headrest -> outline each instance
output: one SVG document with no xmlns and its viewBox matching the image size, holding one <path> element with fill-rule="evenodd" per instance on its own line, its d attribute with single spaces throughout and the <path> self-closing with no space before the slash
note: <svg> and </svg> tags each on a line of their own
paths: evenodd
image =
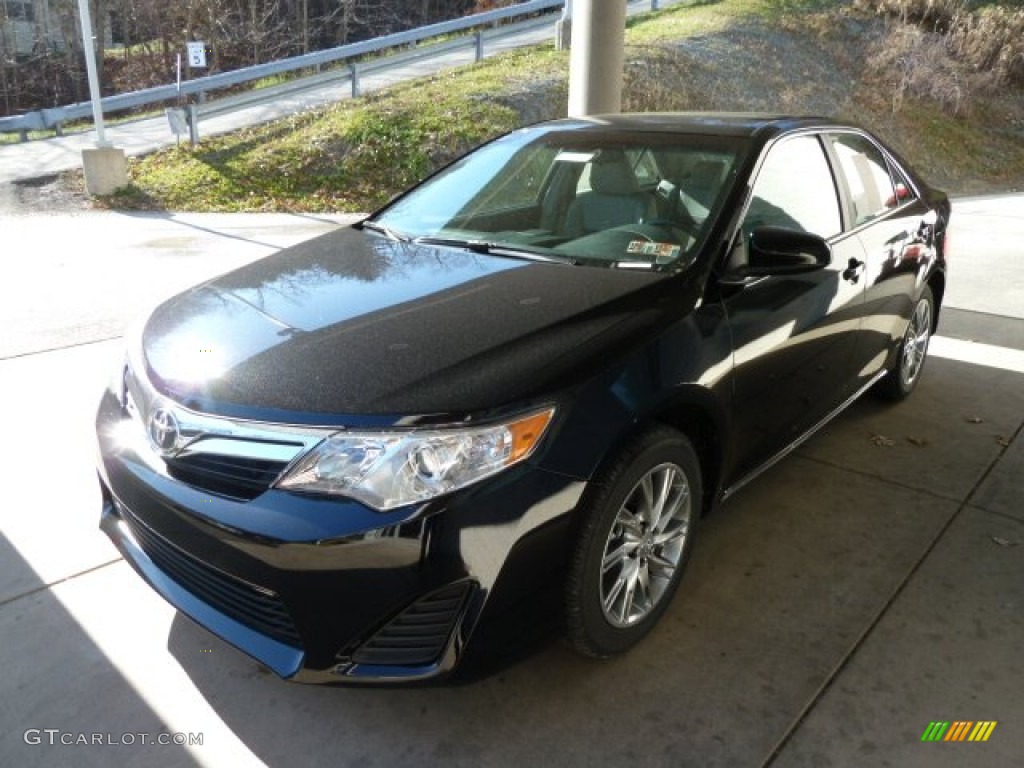
<svg viewBox="0 0 1024 768">
<path fill-rule="evenodd" d="M 601 194 L 622 196 L 635 194 L 638 190 L 638 186 L 635 176 L 629 163 L 622 151 L 617 149 L 606 149 L 601 152 L 594 161 L 591 169 L 590 182 L 592 190 Z"/>
</svg>

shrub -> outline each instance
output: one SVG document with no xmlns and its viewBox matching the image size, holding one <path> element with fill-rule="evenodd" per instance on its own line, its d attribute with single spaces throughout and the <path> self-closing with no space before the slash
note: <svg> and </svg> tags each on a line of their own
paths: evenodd
<svg viewBox="0 0 1024 768">
<path fill-rule="evenodd" d="M 974 13 L 965 13 L 958 16 L 947 35 L 947 44 L 954 54 L 966 61 L 976 70 L 991 72 L 998 84 L 1024 83 L 1024 9 L 1013 10 L 1003 7 L 995 6 L 986 8 Z"/>
<path fill-rule="evenodd" d="M 968 71 L 966 67 L 953 60 L 947 51 L 939 35 L 909 25 L 899 24 L 892 27 L 873 47 L 868 56 L 868 74 L 892 88 L 893 111 L 898 113 L 905 99 L 926 99 L 936 102 L 946 112 L 956 115 L 963 114 L 968 108 L 971 94 L 978 76 Z"/>
<path fill-rule="evenodd" d="M 940 36 L 942 44 L 953 55 L 976 71 L 989 74 L 993 84 L 1024 83 L 1024 9 L 998 5 L 972 10 L 964 0 L 856 0 L 855 6 L 890 18 L 898 19 L 905 24 L 914 24 L 927 32 Z"/>
</svg>

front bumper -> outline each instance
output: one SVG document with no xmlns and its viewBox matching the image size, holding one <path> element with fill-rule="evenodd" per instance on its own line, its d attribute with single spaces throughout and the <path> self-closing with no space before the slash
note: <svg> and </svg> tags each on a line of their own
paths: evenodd
<svg viewBox="0 0 1024 768">
<path fill-rule="evenodd" d="M 135 427 L 112 391 L 103 396 L 97 418 L 100 481 L 103 497 L 101 525 L 131 565 L 173 606 L 282 676 L 299 682 L 408 681 L 444 675 L 455 667 L 492 596 L 500 580 L 507 602 L 543 583 L 539 562 L 558 568 L 568 545 L 568 519 L 583 490 L 580 482 L 523 464 L 439 502 L 380 514 L 354 502 L 269 490 L 248 501 L 217 495 L 174 479 L 143 439 L 132 439 Z"/>
</svg>

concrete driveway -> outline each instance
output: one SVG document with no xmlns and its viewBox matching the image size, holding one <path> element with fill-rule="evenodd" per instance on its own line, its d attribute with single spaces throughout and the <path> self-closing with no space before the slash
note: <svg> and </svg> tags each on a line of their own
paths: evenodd
<svg viewBox="0 0 1024 768">
<path fill-rule="evenodd" d="M 333 226 L 335 221 L 289 216 L 129 216 L 114 214 L 0 219 L 17 247 L 0 255 L 0 425 L 0 524 L 0 766 L 446 765 L 461 766 L 1014 766 L 1024 754 L 1024 308 L 1024 197 L 958 201 L 947 304 L 919 390 L 899 407 L 864 399 L 789 458 L 746 488 L 704 524 L 686 580 L 664 621 L 640 647 L 613 662 L 584 661 L 529 624 L 512 625 L 487 644 L 497 662 L 478 666 L 456 685 L 395 690 L 309 688 L 282 682 L 169 607 L 124 564 L 97 529 L 99 502 L 93 465 L 92 417 L 98 391 L 120 358 L 120 336 L 132 313 L 171 291 Z M 921 743 L 932 721 L 997 721 L 986 743 Z"/>
</svg>

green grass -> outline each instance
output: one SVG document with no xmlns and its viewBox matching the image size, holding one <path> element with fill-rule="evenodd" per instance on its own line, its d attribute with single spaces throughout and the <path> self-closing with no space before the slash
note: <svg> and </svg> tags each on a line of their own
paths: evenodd
<svg viewBox="0 0 1024 768">
<path fill-rule="evenodd" d="M 104 50 L 104 57 L 115 58 L 121 58 L 129 56 L 135 56 L 147 54 L 154 50 L 161 50 L 164 44 L 162 40 L 157 38 L 132 44 L 128 46 L 121 46 L 106 48 Z"/>
<path fill-rule="evenodd" d="M 690 3 L 627 19 L 627 43 L 635 45 L 678 41 L 689 37 L 714 33 L 740 21 L 758 18 L 765 19 L 779 18 L 786 15 L 801 14 L 836 6 L 836 0 L 695 0 Z"/>
<path fill-rule="evenodd" d="M 368 210 L 383 204 L 392 195 L 473 146 L 519 125 L 519 112 L 489 98 L 509 85 L 509 72 L 525 89 L 530 78 L 549 77 L 565 68 L 565 54 L 533 49 L 514 52 L 471 69 L 454 71 L 318 110 L 204 141 L 198 146 L 164 150 L 130 163 L 132 186 L 109 201 L 112 206 L 204 211 L 284 210 L 289 211 Z"/>
<path fill-rule="evenodd" d="M 1003 131 L 983 130 L 981 126 L 1007 124 L 1007 117 L 999 104 L 983 104 L 975 107 L 971 120 L 953 120 L 933 103 L 914 101 L 898 113 L 871 127 L 894 148 L 903 153 L 918 171 L 937 186 L 958 194 L 982 194 L 996 191 L 1021 190 L 1024 186 L 1024 136 Z"/>
<path fill-rule="evenodd" d="M 5 144 L 15 144 L 20 142 L 20 135 L 17 133 L 0 133 L 0 145 Z M 27 133 L 29 140 L 44 139 L 51 138 L 55 135 L 53 131 L 42 130 L 44 131 L 30 131 Z"/>
</svg>

